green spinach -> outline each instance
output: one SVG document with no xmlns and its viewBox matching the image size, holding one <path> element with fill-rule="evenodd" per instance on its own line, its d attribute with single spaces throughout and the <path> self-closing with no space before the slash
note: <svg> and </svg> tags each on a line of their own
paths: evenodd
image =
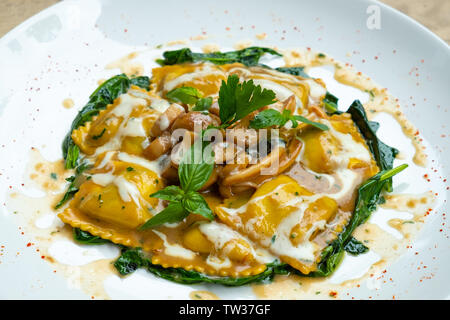
<svg viewBox="0 0 450 320">
<path fill-rule="evenodd" d="M 258 65 L 259 59 L 266 53 L 277 56 L 281 56 L 281 54 L 270 48 L 258 47 L 251 47 L 240 50 L 228 52 L 198 53 L 192 52 L 189 48 L 185 48 L 177 50 L 164 52 L 163 55 L 164 59 L 158 59 L 157 62 L 161 65 L 171 65 L 180 64 L 188 62 L 193 62 L 206 61 L 220 65 L 238 62 L 248 66 L 253 66 Z"/>
<path fill-rule="evenodd" d="M 350 241 L 353 241 L 351 235 L 357 227 L 367 221 L 371 214 L 376 208 L 382 197 L 381 194 L 392 177 L 407 168 L 406 163 L 393 169 L 382 171 L 372 177 L 359 187 L 358 192 L 355 209 L 351 218 L 344 230 L 338 236 L 322 253 L 322 259 L 318 266 L 318 270 L 311 274 L 313 276 L 328 276 L 334 271 L 342 259 L 345 248 Z M 347 248 L 351 250 L 349 246 Z"/>
<path fill-rule="evenodd" d="M 304 71 L 304 67 L 279 67 L 274 70 L 296 76 L 300 76 L 304 78 L 312 78 L 305 72 Z"/>
<path fill-rule="evenodd" d="M 98 236 L 94 236 L 88 232 L 82 230 L 78 228 L 74 228 L 73 231 L 73 235 L 75 240 L 81 244 L 94 245 L 109 243 L 111 242 Z"/>
<path fill-rule="evenodd" d="M 71 169 L 77 166 L 80 150 L 78 146 L 74 142 L 71 137 L 72 131 L 82 126 L 96 115 L 98 115 L 99 111 L 106 108 L 108 104 L 112 104 L 114 100 L 122 94 L 127 92 L 131 85 L 135 85 L 148 90 L 149 89 L 150 81 L 148 77 L 138 77 L 130 79 L 124 74 L 120 74 L 109 79 L 103 83 L 90 95 L 88 103 L 81 109 L 73 121 L 70 129 L 63 142 L 62 146 L 63 156 L 65 160 L 65 165 L 66 169 Z"/>
<path fill-rule="evenodd" d="M 80 185 L 84 182 L 86 178 L 83 174 L 85 170 L 89 169 L 90 167 L 91 166 L 86 163 L 81 163 L 75 170 L 75 175 L 65 179 L 67 180 L 65 181 L 71 182 L 70 183 L 65 193 L 60 201 L 56 204 L 55 209 L 59 209 L 65 203 L 70 199 L 71 199 L 76 192 L 78 192 Z"/>
<path fill-rule="evenodd" d="M 389 146 L 384 143 L 377 137 L 376 132 L 380 124 L 368 120 L 364 107 L 359 100 L 355 100 L 346 112 L 350 113 L 354 122 L 359 129 L 373 155 L 376 162 L 381 171 L 388 170 L 393 168 L 393 163 L 395 158 L 398 153 L 397 149 Z M 392 179 L 390 179 L 386 182 L 385 187 L 386 191 L 391 192 L 392 190 Z"/>
</svg>

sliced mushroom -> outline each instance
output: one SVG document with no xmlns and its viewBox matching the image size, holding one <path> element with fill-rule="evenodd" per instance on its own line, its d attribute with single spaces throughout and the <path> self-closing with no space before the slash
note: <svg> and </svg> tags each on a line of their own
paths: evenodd
<svg viewBox="0 0 450 320">
<path fill-rule="evenodd" d="M 283 102 L 284 108 L 285 110 L 289 110 L 291 113 L 292 114 L 295 112 L 296 108 L 296 99 L 295 95 L 292 95 L 289 97 L 284 101 Z"/>
<path fill-rule="evenodd" d="M 257 187 L 263 183 L 266 180 L 271 177 L 281 174 L 291 166 L 300 152 L 302 145 L 300 140 L 293 138 L 290 142 L 287 148 L 282 147 L 278 147 L 258 163 L 239 171 L 232 171 L 228 176 L 224 176 L 220 183 L 220 190 L 224 189 L 224 193 L 220 193 L 225 196 L 227 192 L 225 187 L 230 187 L 233 194 L 244 187 Z M 263 175 L 260 172 L 264 169 L 268 169 L 273 165 L 275 161 L 278 161 L 278 166 L 275 167 L 273 171 Z"/>
<path fill-rule="evenodd" d="M 218 111 L 220 110 L 218 102 L 216 102 L 218 101 L 214 102 L 211 106 L 209 110 L 209 112 L 217 116 L 219 116 L 220 112 Z"/>
<path fill-rule="evenodd" d="M 162 132 L 170 128 L 171 126 L 178 117 L 184 114 L 185 114 L 185 110 L 181 105 L 174 103 L 167 108 L 164 112 L 155 122 L 152 128 L 151 129 L 150 134 L 152 137 L 156 137 L 160 136 Z"/>
<path fill-rule="evenodd" d="M 220 119 L 216 116 L 212 114 L 205 114 L 201 112 L 197 111 L 191 111 L 177 118 L 173 124 L 171 128 L 172 131 L 181 128 L 191 131 L 195 131 L 194 130 L 197 125 L 202 130 L 206 129 L 209 125 L 218 126 L 220 123 Z"/>
<path fill-rule="evenodd" d="M 179 132 L 175 132 L 171 135 L 175 135 L 177 133 L 178 137 L 183 139 L 176 141 L 172 141 L 172 144 L 174 144 L 170 157 L 171 159 L 171 164 L 174 168 L 178 168 L 178 166 L 180 162 L 195 140 L 195 136 L 194 132 L 183 129 L 179 129 L 178 128 Z"/>
<path fill-rule="evenodd" d="M 310 113 L 314 113 L 320 118 L 326 118 L 328 117 L 325 111 L 320 107 L 316 105 L 312 105 L 308 107 L 309 114 Z"/>
<path fill-rule="evenodd" d="M 167 153 L 171 149 L 172 145 L 170 133 L 165 131 L 162 135 L 153 140 L 148 146 L 144 149 L 143 154 L 146 158 L 152 161 Z"/>
</svg>

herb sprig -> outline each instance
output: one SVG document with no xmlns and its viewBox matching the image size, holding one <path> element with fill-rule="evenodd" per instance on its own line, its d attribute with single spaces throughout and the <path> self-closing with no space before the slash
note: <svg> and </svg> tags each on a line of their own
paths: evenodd
<svg viewBox="0 0 450 320">
<path fill-rule="evenodd" d="M 180 186 L 169 186 L 149 196 L 169 201 L 169 205 L 139 228 L 142 230 L 155 227 L 165 223 L 171 223 L 181 221 L 191 213 L 199 214 L 208 219 L 213 220 L 214 216 L 212 211 L 201 194 L 197 192 L 209 179 L 214 168 L 214 158 L 210 155 L 204 154 L 205 144 L 199 139 L 192 146 L 179 165 L 178 174 L 180 182 Z"/>
<path fill-rule="evenodd" d="M 285 125 L 288 121 L 292 121 L 292 127 L 295 128 L 298 126 L 298 121 L 311 125 L 319 129 L 324 131 L 329 130 L 328 126 L 321 123 L 312 121 L 300 115 L 292 115 L 290 111 L 285 109 L 281 114 L 278 110 L 271 109 L 267 109 L 262 111 L 255 116 L 255 118 L 250 121 L 249 127 L 255 129 L 260 129 L 275 126 L 281 127 Z"/>
<path fill-rule="evenodd" d="M 213 99 L 210 97 L 204 97 L 202 93 L 198 89 L 191 87 L 180 87 L 169 91 L 166 95 L 167 98 L 174 102 L 181 103 L 189 105 L 195 105 L 192 109 L 194 111 L 204 111 L 209 110 L 212 104 Z"/>
<path fill-rule="evenodd" d="M 230 75 L 225 83 L 222 79 L 222 84 L 219 93 L 219 115 L 222 123 L 222 127 L 227 127 L 240 120 L 252 112 L 276 102 L 275 98 L 275 94 L 272 90 L 262 89 L 260 85 L 255 85 L 253 80 L 245 81 L 243 83 L 239 83 L 239 77 L 236 75 Z"/>
</svg>

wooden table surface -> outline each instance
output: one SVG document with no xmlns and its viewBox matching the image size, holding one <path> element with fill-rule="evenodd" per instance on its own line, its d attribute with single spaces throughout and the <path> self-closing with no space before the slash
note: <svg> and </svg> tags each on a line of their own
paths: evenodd
<svg viewBox="0 0 450 320">
<path fill-rule="evenodd" d="M 443 39 L 450 44 L 450 0 L 381 0 L 385 3 L 403 12 L 424 25 Z M 0 0 L 0 37 L 19 24 L 28 18 L 60 0 Z"/>
</svg>

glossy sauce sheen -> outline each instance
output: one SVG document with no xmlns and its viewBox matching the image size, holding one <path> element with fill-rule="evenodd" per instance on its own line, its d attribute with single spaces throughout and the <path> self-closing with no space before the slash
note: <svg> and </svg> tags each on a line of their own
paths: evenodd
<svg viewBox="0 0 450 320">
<path fill-rule="evenodd" d="M 265 264 L 276 258 L 289 262 L 295 252 L 279 256 L 286 248 L 272 248 L 270 233 L 265 233 L 254 224 L 240 225 L 246 217 L 257 216 L 258 210 L 249 211 L 251 194 L 235 199 L 223 199 L 212 191 L 205 194 L 209 205 L 220 217 L 210 224 L 193 214 L 179 224 L 156 228 L 157 232 L 135 230 L 137 226 L 162 209 L 162 204 L 153 202 L 147 195 L 165 185 L 160 176 L 161 162 L 146 160 L 142 153 L 154 123 L 170 104 L 163 98 L 168 89 L 184 85 L 198 88 L 205 94 L 216 98 L 220 83 L 231 72 L 239 74 L 242 80 L 252 78 L 263 86 L 276 91 L 277 98 L 281 99 L 292 93 L 296 95 L 297 113 L 305 115 L 309 113 L 307 107 L 318 103 L 325 90 L 321 81 L 315 82 L 255 68 L 250 72 L 240 65 L 220 66 L 200 66 L 167 67 L 154 71 L 155 82 L 150 93 L 135 87 L 87 124 L 74 132 L 73 139 L 87 156 L 86 160 L 96 164 L 88 175 L 104 175 L 86 182 L 82 189 L 87 194 L 95 194 L 97 201 L 85 202 L 80 193 L 59 216 L 65 222 L 121 244 L 143 247 L 152 257 L 153 263 L 196 270 L 210 274 L 239 276 L 263 272 Z M 317 141 L 318 137 L 305 128 L 301 138 L 304 145 L 296 161 L 281 177 L 282 181 L 269 181 L 265 191 L 257 200 L 269 199 L 276 204 L 288 200 L 292 204 L 328 197 L 337 203 L 338 209 L 326 224 L 338 226 L 333 231 L 320 220 L 310 223 L 318 232 L 309 242 L 319 253 L 325 241 L 332 238 L 347 221 L 353 209 L 356 187 L 376 171 L 373 160 L 363 156 L 358 162 L 366 162 L 366 166 L 349 168 L 349 162 L 357 163 L 350 156 L 337 158 L 340 168 L 320 167 L 309 168 L 321 151 L 304 152 L 308 149 L 308 140 Z M 386 233 L 373 224 L 365 224 L 359 227 L 355 235 L 358 239 L 371 241 L 369 246 L 384 258 L 370 269 L 376 268 L 397 255 L 403 242 L 409 241 L 421 224 L 406 224 L 396 218 L 389 223 L 406 237 L 400 242 L 386 237 Z M 317 295 L 317 288 L 322 288 L 323 293 L 331 287 L 316 279 L 306 287 L 295 277 L 277 277 L 277 281 L 268 285 L 254 285 L 254 293 L 261 298 L 297 298 Z M 328 64 L 341 65 L 336 78 L 344 83 L 366 90 L 374 90 L 377 86 L 368 80 L 362 81 L 352 71 L 330 58 L 318 59 L 316 53 L 294 50 L 284 52 L 286 64 L 313 66 Z M 62 163 L 48 164 L 41 160 L 33 162 L 29 175 L 49 196 L 44 199 L 52 206 L 59 199 L 50 192 L 63 187 L 63 178 L 71 174 L 62 171 Z M 415 222 L 423 222 L 420 204 L 430 206 L 433 200 L 432 194 L 418 195 L 390 196 L 384 206 L 413 212 Z M 370 103 L 377 111 L 392 113 L 408 130 L 404 132 L 414 140 L 414 129 L 405 118 L 399 115 L 396 105 L 384 103 L 394 101 L 383 97 L 388 94 L 380 88 Z M 354 129 L 345 118 L 328 119 L 335 130 L 367 149 Z M 58 236 L 66 233 L 61 226 L 57 226 L 48 238 L 40 231 L 38 236 L 43 253 L 51 259 L 46 248 Z M 7 207 L 24 212 L 28 197 L 14 192 L 10 196 Z M 104 204 L 111 200 L 119 210 L 108 211 L 111 217 L 105 218 L 98 206 L 99 193 Z M 92 283 L 100 280 L 88 271 L 95 265 L 87 264 L 82 270 L 84 282 Z M 426 155 L 417 141 L 415 162 L 424 166 Z M 314 269 L 316 263 L 304 262 L 293 266 L 306 273 Z M 85 291 L 107 297 L 102 287 L 82 286 Z M 126 71 L 130 55 L 114 63 Z M 199 79 L 195 76 L 197 67 L 208 70 Z M 57 183 L 48 178 L 49 170 L 57 173 Z M 35 221 L 42 214 L 39 210 L 26 221 Z M 283 196 L 271 191 L 288 189 Z M 291 243 L 286 247 L 294 247 L 308 243 Z M 92 138 L 101 134 L 103 128 L 108 128 L 98 140 Z M 66 273 L 68 277 L 78 267 L 72 267 Z M 278 227 L 277 223 L 268 216 L 267 221 Z M 221 230 L 221 237 L 215 236 L 215 230 Z M 287 217 L 295 212 L 288 207 Z M 208 246 L 202 247 L 197 244 L 207 242 Z M 133 174 L 125 170 L 133 166 Z M 207 294 L 200 298 L 216 298 Z M 351 150 L 346 150 L 345 155 L 352 155 Z M 124 220 L 123 209 L 129 217 Z M 150 205 L 154 209 L 149 212 L 146 208 Z M 195 222 L 198 228 L 189 228 Z M 191 240 L 186 240 L 188 234 L 192 235 Z M 37 228 L 30 224 L 30 231 Z M 262 202 L 259 207 L 267 209 Z M 298 190 L 290 194 L 289 189 Z M 184 75 L 183 81 L 178 80 Z"/>
<path fill-rule="evenodd" d="M 336 237 L 351 216 L 357 187 L 378 170 L 364 141 L 348 115 L 325 116 L 313 108 L 321 108 L 320 100 L 327 92 L 321 80 L 305 79 L 261 67 L 248 68 L 238 63 L 220 66 L 206 63 L 169 66 L 153 69 L 152 89 L 149 93 L 137 87 L 122 95 L 89 123 L 73 132 L 72 137 L 94 167 L 87 172 L 91 178 L 83 183 L 68 207 L 59 216 L 66 223 L 117 243 L 133 247 L 141 247 L 148 253 L 153 263 L 168 267 L 179 267 L 212 275 L 240 277 L 257 274 L 265 270 L 267 264 L 277 259 L 290 264 L 305 274 L 315 270 L 322 250 Z M 232 199 L 245 204 L 238 208 L 227 207 L 231 200 L 223 198 L 212 189 L 206 193 L 206 199 L 219 218 L 210 223 L 200 216 L 194 215 L 175 225 L 165 225 L 151 230 L 139 231 L 138 227 L 162 209 L 162 204 L 149 195 L 164 187 L 166 182 L 161 176 L 161 163 L 157 160 L 148 161 L 142 148 L 156 138 L 151 132 L 169 129 L 168 119 L 160 105 L 168 91 L 184 86 L 193 87 L 216 100 L 221 83 L 231 74 L 237 74 L 242 81 L 252 79 L 254 83 L 275 92 L 277 100 L 281 103 L 290 98 L 294 101 L 293 113 L 311 117 L 327 125 L 331 130 L 322 132 L 305 124 L 296 132 L 287 128 L 287 139 L 298 145 L 299 153 L 293 164 L 278 174 L 261 180 L 257 192 L 246 195 L 251 198 Z M 328 183 L 316 183 L 320 178 Z M 295 133 L 301 142 L 294 141 Z"/>
</svg>

